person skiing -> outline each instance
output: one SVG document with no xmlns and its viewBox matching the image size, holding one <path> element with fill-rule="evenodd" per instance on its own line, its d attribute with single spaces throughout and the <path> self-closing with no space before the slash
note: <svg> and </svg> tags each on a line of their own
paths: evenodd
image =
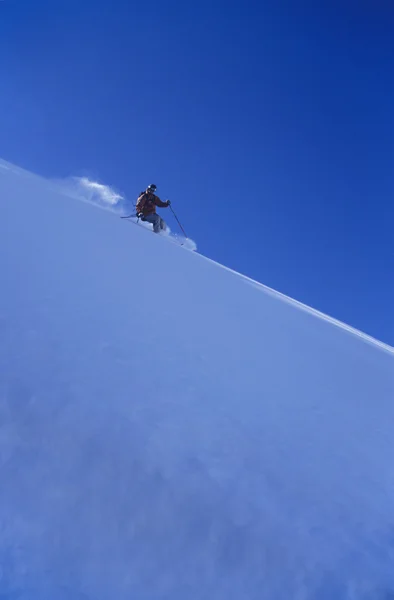
<svg viewBox="0 0 394 600">
<path fill-rule="evenodd" d="M 161 201 L 159 197 L 155 195 L 157 188 L 155 184 L 150 184 L 144 193 L 143 191 L 138 198 L 136 206 L 136 212 L 138 217 L 143 221 L 147 221 L 153 225 L 153 232 L 158 233 L 161 231 L 165 231 L 166 227 L 165 221 L 156 213 L 156 207 L 162 208 L 167 207 L 171 204 L 169 200 L 165 202 Z"/>
</svg>

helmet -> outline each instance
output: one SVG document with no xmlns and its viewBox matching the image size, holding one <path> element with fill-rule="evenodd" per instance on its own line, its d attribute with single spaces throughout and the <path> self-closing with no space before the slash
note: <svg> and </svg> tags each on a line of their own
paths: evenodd
<svg viewBox="0 0 394 600">
<path fill-rule="evenodd" d="M 147 191 L 152 192 L 152 193 L 156 192 L 157 186 L 154 184 L 150 184 L 147 189 Z"/>
</svg>

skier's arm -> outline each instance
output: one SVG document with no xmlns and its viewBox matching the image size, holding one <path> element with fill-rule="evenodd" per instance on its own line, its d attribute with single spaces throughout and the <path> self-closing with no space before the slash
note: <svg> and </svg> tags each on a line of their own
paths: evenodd
<svg viewBox="0 0 394 600">
<path fill-rule="evenodd" d="M 155 196 L 155 203 L 157 207 L 162 207 L 160 208 L 168 207 L 169 205 L 168 201 L 165 202 L 161 201 L 159 197 Z"/>
</svg>

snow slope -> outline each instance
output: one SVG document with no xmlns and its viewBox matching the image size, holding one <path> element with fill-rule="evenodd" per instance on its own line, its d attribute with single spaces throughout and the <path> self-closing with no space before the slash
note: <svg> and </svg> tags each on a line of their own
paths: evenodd
<svg viewBox="0 0 394 600">
<path fill-rule="evenodd" d="M 328 319 L 141 228 L 128 225 L 117 216 L 61 194 L 39 177 L 0 163 L 0 260 L 1 278 L 0 313 L 0 599 L 49 600 L 273 600 L 383 599 L 394 598 L 394 350 Z"/>
</svg>

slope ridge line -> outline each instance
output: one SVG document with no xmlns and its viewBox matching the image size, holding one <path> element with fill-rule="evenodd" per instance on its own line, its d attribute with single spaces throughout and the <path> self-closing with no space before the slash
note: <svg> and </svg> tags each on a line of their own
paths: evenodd
<svg viewBox="0 0 394 600">
<path fill-rule="evenodd" d="M 262 291 L 276 298 L 335 326 L 390 354 L 394 356 L 394 347 L 377 339 L 370 335 L 331 316 L 268 286 L 254 279 L 220 263 L 204 255 L 197 251 L 191 253 L 241 278 Z M 0 158 L 0 168 L 12 172 L 17 175 L 30 176 L 38 179 L 50 186 L 55 183 L 51 180 L 20 167 Z M 81 198 L 68 191 L 66 185 L 63 190 L 58 179 L 55 184 L 57 189 L 51 189 L 68 197 L 84 201 L 94 207 L 114 213 L 110 207 L 101 206 L 98 204 Z"/>
<path fill-rule="evenodd" d="M 365 341 L 393 355 L 394 355 L 394 347 L 362 331 L 316 309 L 266 285 L 254 279 L 203 255 L 196 251 L 194 254 L 241 278 L 262 291 L 301 310 L 319 318 L 354 335 L 358 336 Z"/>
</svg>

